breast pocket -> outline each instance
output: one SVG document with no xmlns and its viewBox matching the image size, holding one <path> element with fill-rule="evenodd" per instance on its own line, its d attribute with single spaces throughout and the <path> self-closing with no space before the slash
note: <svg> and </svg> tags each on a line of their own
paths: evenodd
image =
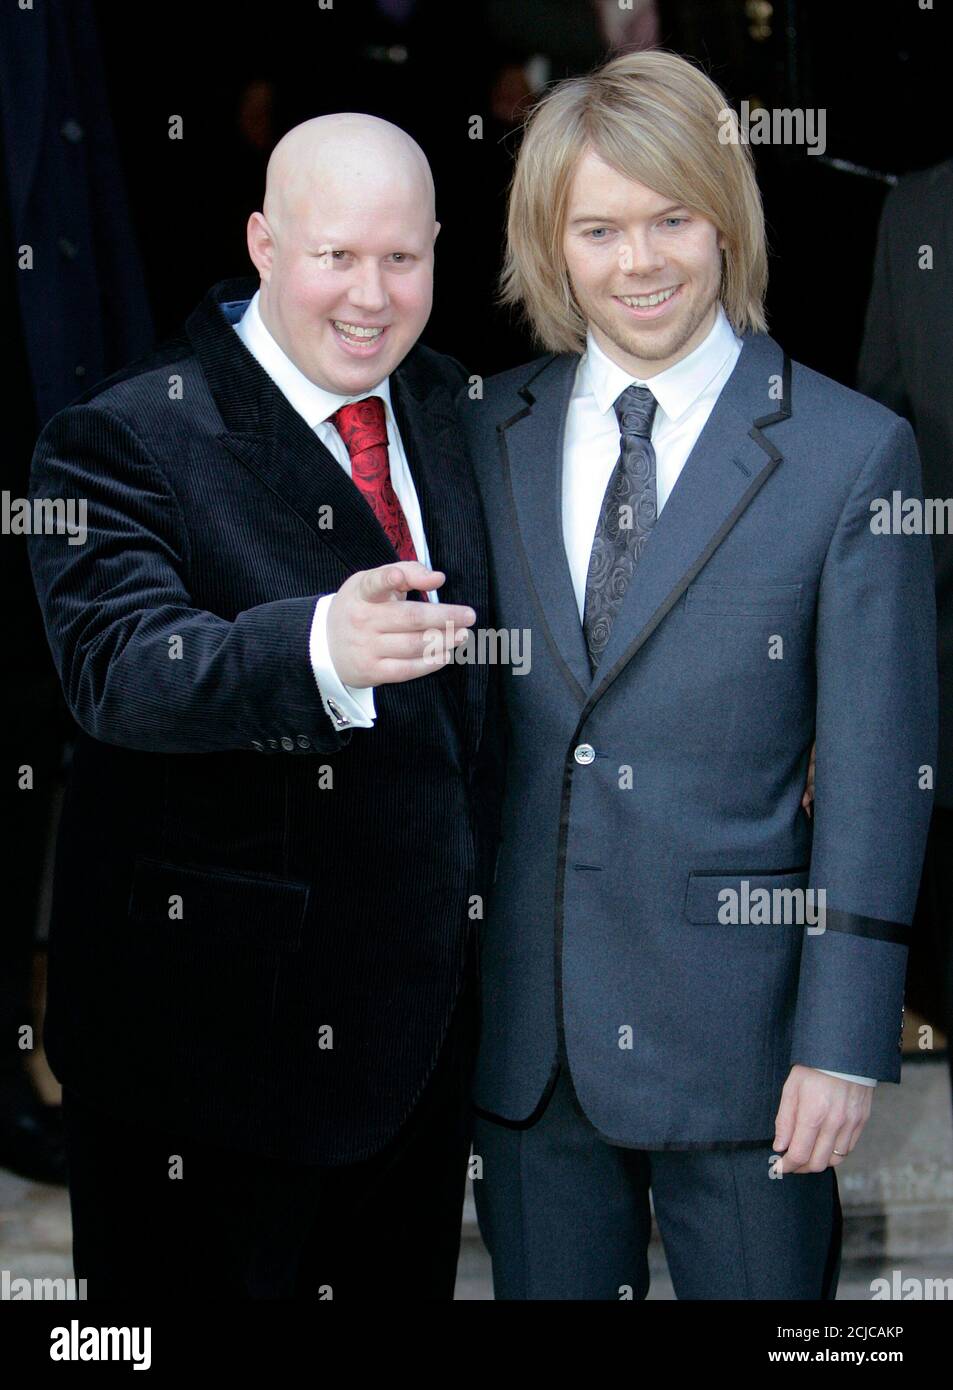
<svg viewBox="0 0 953 1390">
<path fill-rule="evenodd" d="M 691 614 L 734 617 L 777 618 L 796 615 L 800 607 L 802 584 L 751 584 L 742 582 L 735 584 L 707 581 L 691 585 L 686 593 L 686 613 Z"/>
</svg>

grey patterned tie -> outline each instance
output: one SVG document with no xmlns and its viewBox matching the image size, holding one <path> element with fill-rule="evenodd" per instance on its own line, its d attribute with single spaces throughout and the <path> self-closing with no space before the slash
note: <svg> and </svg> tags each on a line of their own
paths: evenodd
<svg viewBox="0 0 953 1390">
<path fill-rule="evenodd" d="M 596 529 L 587 573 L 583 624 L 591 668 L 594 673 L 609 639 L 614 619 L 657 515 L 656 459 L 650 436 L 657 401 L 648 387 L 629 385 L 613 404 L 621 429 L 621 454 L 605 492 Z"/>
</svg>

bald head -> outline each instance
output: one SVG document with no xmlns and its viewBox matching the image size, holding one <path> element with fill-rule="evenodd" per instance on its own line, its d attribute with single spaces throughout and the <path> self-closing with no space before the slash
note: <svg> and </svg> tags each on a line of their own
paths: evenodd
<svg viewBox="0 0 953 1390">
<path fill-rule="evenodd" d="M 310 119 L 287 132 L 274 148 L 268 163 L 263 213 L 277 236 L 294 219 L 306 216 L 312 203 L 356 193 L 367 185 L 415 198 L 433 222 L 435 215 L 435 193 L 431 169 L 422 149 L 405 131 L 388 121 L 363 113 L 336 113 Z"/>
<path fill-rule="evenodd" d="M 432 303 L 433 253 L 437 231 L 433 178 L 424 152 L 406 132 L 382 119 L 360 113 L 340 113 L 311 119 L 288 132 L 274 149 L 268 165 L 263 210 L 252 214 L 248 223 L 248 251 L 261 277 L 259 309 L 266 327 L 289 358 L 312 381 L 336 395 L 349 396 L 367 392 L 384 380 L 410 350 L 426 323 Z"/>
</svg>

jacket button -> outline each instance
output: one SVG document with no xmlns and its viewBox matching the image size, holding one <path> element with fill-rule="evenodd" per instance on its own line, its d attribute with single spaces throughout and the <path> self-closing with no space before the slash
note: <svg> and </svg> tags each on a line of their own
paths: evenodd
<svg viewBox="0 0 953 1390">
<path fill-rule="evenodd" d="M 280 741 L 282 749 L 286 751 L 294 751 L 294 742 L 289 736 L 283 736 Z"/>
<path fill-rule="evenodd" d="M 311 747 L 311 742 L 309 736 L 303 735 L 298 735 L 296 741 L 299 748 L 306 750 Z"/>
<path fill-rule="evenodd" d="M 588 765 L 592 763 L 595 757 L 595 751 L 592 745 L 587 743 L 582 743 L 575 748 L 573 756 L 576 762 L 581 765 Z"/>
</svg>

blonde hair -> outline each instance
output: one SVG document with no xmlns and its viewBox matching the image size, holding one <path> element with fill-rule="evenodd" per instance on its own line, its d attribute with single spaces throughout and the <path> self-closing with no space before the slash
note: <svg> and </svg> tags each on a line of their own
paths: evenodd
<svg viewBox="0 0 953 1390">
<path fill-rule="evenodd" d="M 722 91 L 691 62 L 671 52 L 654 50 L 623 55 L 585 76 L 564 80 L 548 91 L 529 113 L 510 188 L 504 266 L 501 277 L 500 303 L 520 306 L 537 337 L 548 350 L 578 352 L 585 346 L 586 322 L 573 296 L 561 243 L 569 191 L 579 157 L 590 148 L 621 175 L 639 182 L 712 221 L 724 240 L 720 300 L 735 331 L 765 331 L 764 297 L 767 283 L 767 258 L 763 210 L 748 144 L 719 137 L 719 129 L 738 133 Z"/>
</svg>

